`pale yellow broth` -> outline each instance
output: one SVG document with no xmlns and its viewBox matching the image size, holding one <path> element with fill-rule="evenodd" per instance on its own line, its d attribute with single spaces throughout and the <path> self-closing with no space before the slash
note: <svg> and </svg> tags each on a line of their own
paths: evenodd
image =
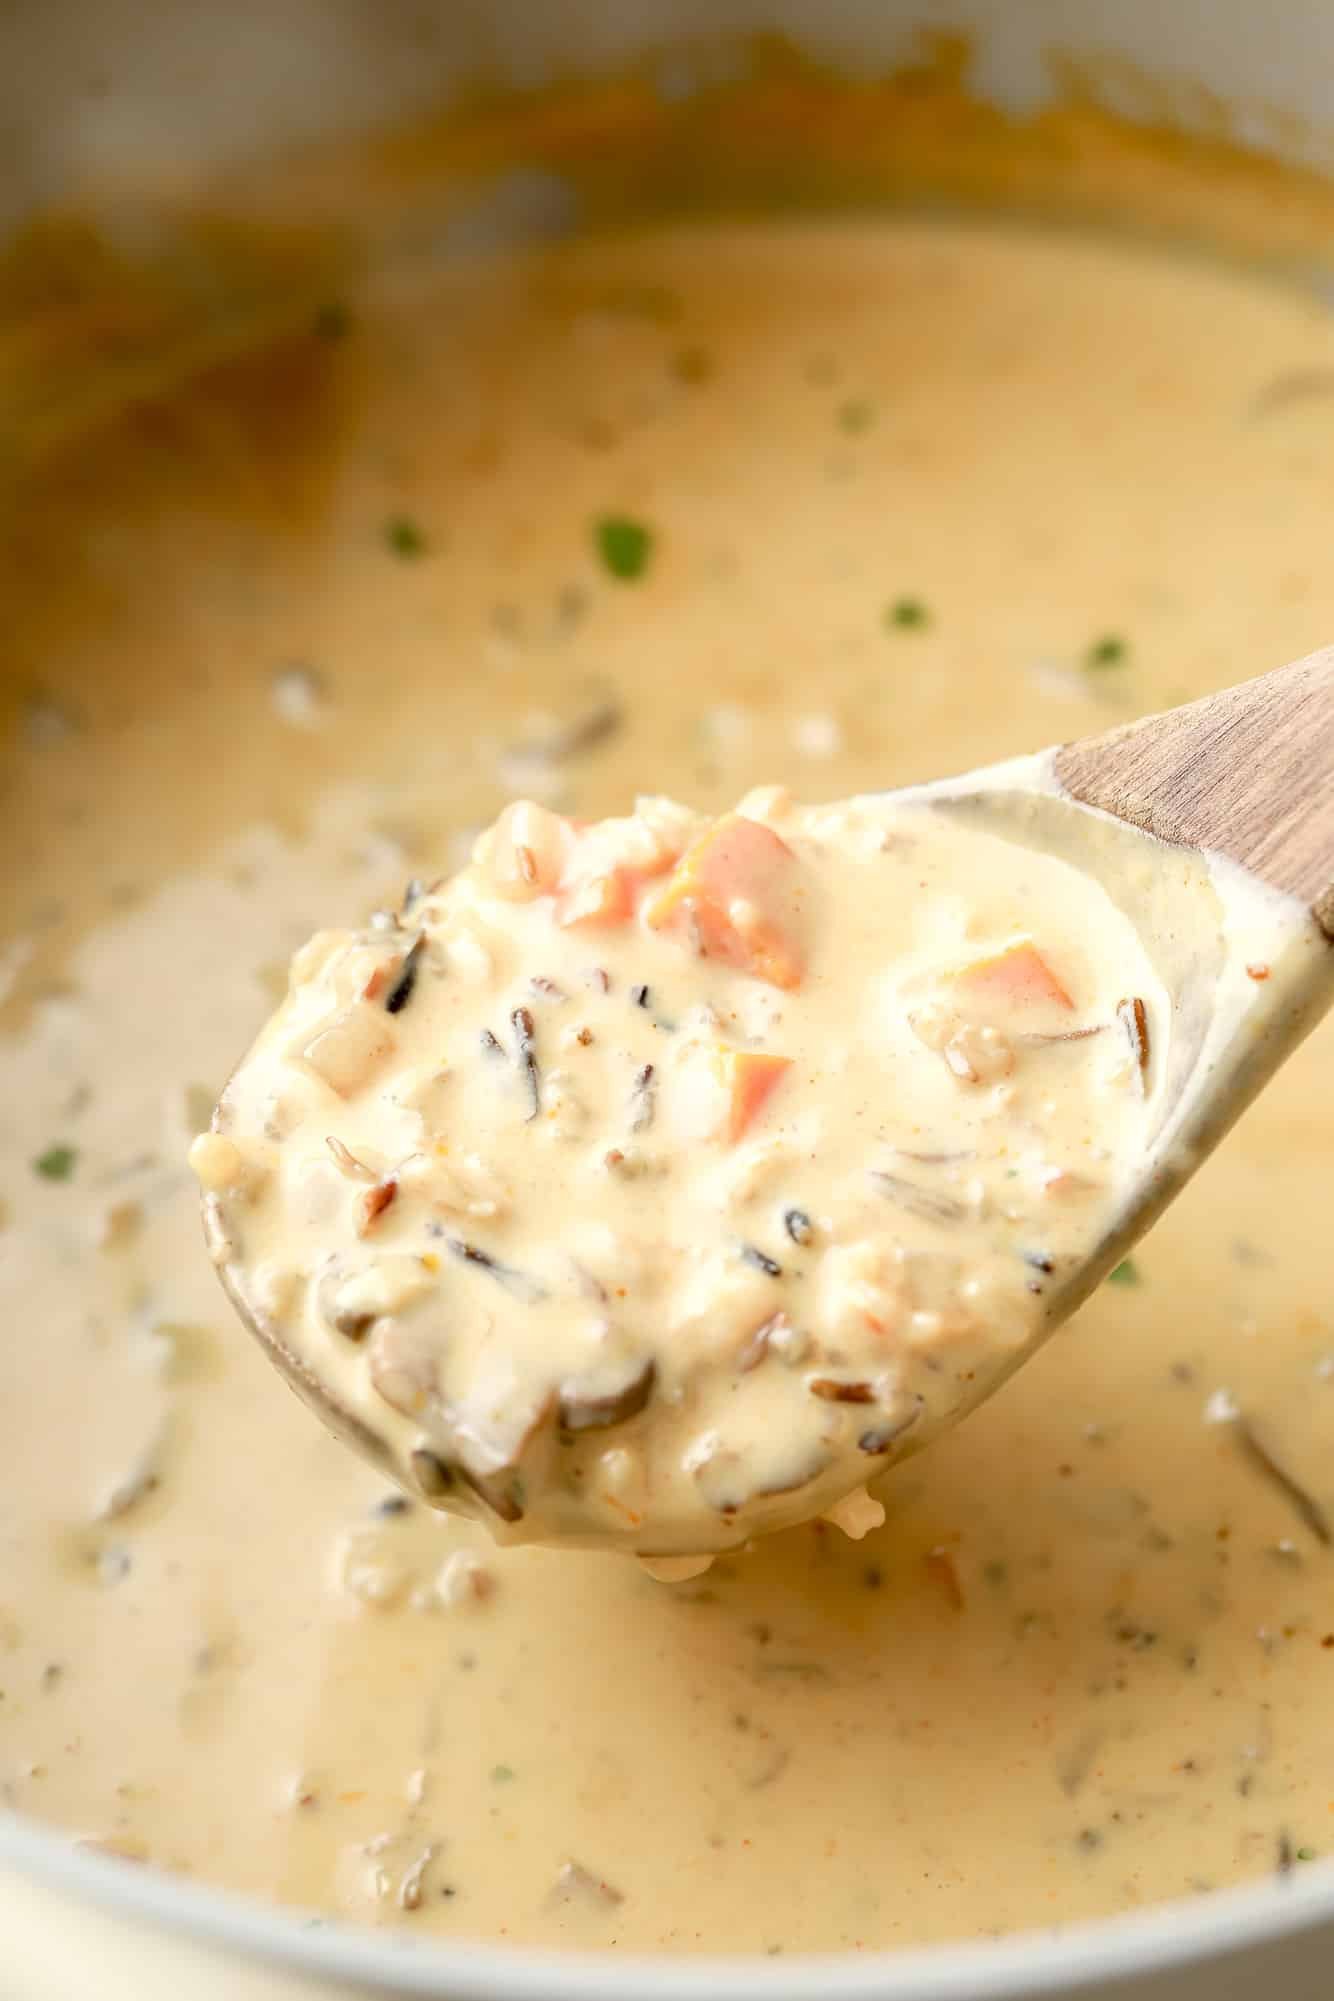
<svg viewBox="0 0 1334 2001">
<path fill-rule="evenodd" d="M 184 1145 L 279 990 L 288 953 L 320 922 L 356 924 L 414 873 L 440 872 L 515 790 L 583 815 L 620 811 L 646 786 L 715 812 L 761 780 L 818 800 L 970 766 L 1203 692 L 1331 637 L 1334 330 L 1326 307 L 1218 266 L 1016 226 L 864 221 L 691 227 L 387 280 L 334 323 L 132 414 L 29 481 L 2 577 L 13 713 L 2 756 L 7 828 L 3 1036 L 4 1592 L 0 1766 L 5 1800 L 99 1845 L 210 1881 L 441 1937 L 670 1949 L 874 1948 L 1085 1917 L 1318 1861 L 1334 1844 L 1334 1328 L 1326 1251 L 1334 1039 L 1318 1034 L 1124 1271 L 989 1408 L 882 1484 L 888 1524 L 860 1546 L 808 1525 L 672 1588 L 613 1557 L 496 1549 L 467 1524 L 377 1510 L 389 1491 L 299 1408 L 231 1317 L 202 1250 Z M 592 524 L 612 510 L 651 528 L 644 574 L 620 581 L 600 561 Z M 570 750 L 558 728 L 609 702 L 617 726 Z"/>
</svg>

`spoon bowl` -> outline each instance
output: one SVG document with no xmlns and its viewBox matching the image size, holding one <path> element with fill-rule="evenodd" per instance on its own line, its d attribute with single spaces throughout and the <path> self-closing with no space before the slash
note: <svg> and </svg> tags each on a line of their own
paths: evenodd
<svg viewBox="0 0 1334 2001">
<path fill-rule="evenodd" d="M 1334 956 L 1329 935 L 1302 901 L 1276 890 L 1222 852 L 1178 845 L 1066 792 L 1061 780 L 1063 750 L 1052 749 L 897 795 L 930 803 L 933 811 L 979 826 L 1014 844 L 1061 856 L 1098 883 L 1134 925 L 1170 1000 L 1165 1032 L 1145 1054 L 1154 1104 L 1142 1164 L 1106 1228 L 1082 1262 L 1053 1276 L 1040 1329 L 1030 1343 L 1003 1357 L 952 1422 L 989 1398 L 1091 1295 L 1129 1254 L 1261 1090 L 1334 1003 Z M 900 1458 L 919 1451 L 942 1427 L 904 1438 Z M 1329 763 L 1334 784 L 1334 708 L 1331 704 Z"/>
<path fill-rule="evenodd" d="M 567 1072 L 543 1073 L 539 1049 L 638 1037 L 629 1132 L 654 1127 L 670 1041 L 726 1067 L 733 1141 L 790 1070 L 818 1079 L 819 1037 L 798 1063 L 764 1052 L 802 980 L 801 883 L 781 804 L 753 794 L 751 809 L 672 845 L 666 889 L 653 887 L 652 826 L 603 822 L 593 842 L 630 828 L 634 861 L 567 884 L 581 832 L 536 808 L 510 808 L 474 858 L 490 920 L 510 912 L 515 935 L 502 946 L 448 900 L 465 878 L 421 892 L 375 933 L 317 938 L 298 959 L 290 998 L 238 1072 L 197 1152 L 210 1248 L 236 1309 L 289 1382 L 339 1436 L 433 1506 L 481 1516 L 499 1538 L 630 1549 L 677 1577 L 757 1534 L 823 1515 L 857 1536 L 883 1518 L 864 1486 L 996 1391 L 1113 1270 L 1334 998 L 1334 649 L 1242 687 L 1092 739 L 954 778 L 798 816 L 816 873 L 831 824 L 882 858 L 906 843 L 909 901 L 918 898 L 921 828 L 1043 898 L 1088 890 L 1062 917 L 1095 926 L 1115 995 L 1114 1018 L 1082 1023 L 1070 1012 L 1024 1041 L 1051 1044 L 1111 1035 L 1134 1108 L 1134 1155 L 1081 1229 L 1023 1201 L 1019 1166 L 1001 1167 L 969 1197 L 867 1164 L 852 1224 L 832 1225 L 789 1207 L 782 1261 L 726 1220 L 702 1312 L 644 1341 L 653 1308 L 585 1251 L 588 1196 L 543 1141 Z M 487 1079 L 450 1112 L 450 1141 L 372 1166 L 353 1113 L 364 1077 L 395 1048 L 401 1015 L 424 977 L 454 1014 L 452 1051 Z M 681 1034 L 682 1021 L 654 1021 L 649 985 L 616 984 L 597 967 L 594 1000 L 576 996 L 590 894 L 598 939 L 632 912 L 606 914 L 631 873 L 651 880 L 629 933 L 666 982 L 715 979 L 701 1012 L 716 1036 L 720 996 L 742 1031 L 734 1047 Z M 494 1175 L 454 1163 L 482 1122 L 498 1119 L 517 1175 L 566 1175 L 556 1257 L 575 1291 L 553 1322 L 551 1267 L 528 1269 L 484 1229 L 508 1198 Z M 281 1085 L 305 1065 L 327 1081 L 288 1208 L 305 1222 L 299 1272 L 272 1233 L 254 1250 L 253 1193 L 275 1168 L 249 1165 L 236 1139 L 261 1128 L 281 1146 L 290 1114 Z M 604 1154 L 604 1203 L 659 1234 L 653 1205 L 617 1189 L 626 1174 L 686 1170 L 701 1192 L 686 1228 L 708 1233 L 730 1200 L 713 1152 L 676 1133 L 652 1156 L 626 1143 Z M 950 1056 L 913 1014 L 913 979 L 894 990 L 918 1073 L 931 1068 L 935 1147 L 956 1119 L 962 1148 L 906 1155 L 947 1174 L 985 1128 Z M 507 1029 L 503 1043 L 462 988 L 504 948 L 529 980 L 486 1000 Z M 995 1249 L 1007 1229 L 1000 1291 L 938 1278 L 968 1265 L 948 1232 L 970 1225 L 973 1266 L 994 1278 Z M 888 1033 L 880 1012 L 843 1032 L 846 1063 L 826 1073 L 833 1091 L 868 1068 L 858 1037 Z M 379 1248 L 381 1219 L 405 1191 L 429 1233 Z M 380 1096 L 395 1114 L 440 1082 L 407 1069 Z M 855 934 L 875 993 L 884 955 L 874 923 Z M 1067 1011 L 1074 1001 L 1029 945 L 1027 969 Z M 1078 1067 L 1040 1085 L 1046 1097 L 1091 1086 Z M 330 964 L 351 993 L 355 1002 L 330 1018 Z M 935 1273 L 936 1294 L 902 1306 L 915 1272 Z M 454 1289 L 424 1309 L 417 1302 L 443 1264 Z M 1007 1039 L 984 1026 L 984 1048 L 1007 1076 Z M 853 1270 L 831 1307 L 825 1273 L 839 1258 Z M 346 1140 L 326 1130 L 336 1101 L 352 1105 Z M 797 1308 L 779 1286 L 818 1267 Z M 892 1226 L 867 1193 L 868 1181 L 898 1206 Z M 866 1234 L 896 1241 L 888 1274 Z M 540 1030 L 525 991 L 554 1008 Z M 844 1091 L 849 1144 L 862 1113 Z M 729 1311 L 740 1316 L 736 1348 L 723 1341 Z M 896 1327 L 887 1364 L 879 1314 Z M 449 962 L 452 924 L 469 951 Z M 997 1301 L 961 1318 L 962 1299 Z M 889 1077 L 913 1068 L 891 1050 Z M 1036 1232 L 1065 1233 L 1045 1254 Z M 571 1338 L 557 1364 L 552 1329 Z M 765 1172 L 763 1146 L 743 1166 Z"/>
</svg>

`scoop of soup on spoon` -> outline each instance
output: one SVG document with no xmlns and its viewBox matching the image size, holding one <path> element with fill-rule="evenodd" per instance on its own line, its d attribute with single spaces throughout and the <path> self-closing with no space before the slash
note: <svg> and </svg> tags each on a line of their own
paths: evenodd
<svg viewBox="0 0 1334 2001">
<path fill-rule="evenodd" d="M 811 808 L 764 787 L 715 822 L 655 797 L 624 818 L 584 825 L 520 801 L 477 841 L 471 865 L 355 931 L 322 931 L 294 957 L 288 994 L 234 1074 L 190 1157 L 202 1185 L 208 1247 L 236 1308 L 285 1376 L 337 1433 L 431 1505 L 484 1519 L 499 1539 L 633 1551 L 661 1576 L 684 1576 L 757 1534 L 823 1515 L 857 1536 L 884 1518 L 865 1483 L 981 1402 L 1099 1285 L 1334 997 L 1334 648 L 1238 688 L 1100 736 L 941 783 Z"/>
</svg>

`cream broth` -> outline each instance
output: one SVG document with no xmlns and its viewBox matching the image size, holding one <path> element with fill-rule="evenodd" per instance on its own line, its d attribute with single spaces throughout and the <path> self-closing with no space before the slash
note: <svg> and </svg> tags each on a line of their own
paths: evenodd
<svg viewBox="0 0 1334 2001">
<path fill-rule="evenodd" d="M 625 1548 L 653 1558 L 706 1553 L 827 1513 L 858 1535 L 884 1518 L 863 1483 L 968 1406 L 1039 1337 L 1051 1293 L 1107 1239 L 1150 1150 L 1171 1006 L 1132 922 L 1101 886 L 1066 862 L 888 795 L 801 809 L 782 787 L 765 787 L 713 822 L 660 797 L 619 818 L 584 824 L 519 801 L 479 838 L 469 868 L 411 892 L 362 932 L 319 932 L 293 959 L 288 995 L 228 1084 L 209 1130 L 192 1145 L 211 1253 L 236 1303 L 290 1374 L 417 1497 L 487 1522 L 499 1539 Z"/>
<path fill-rule="evenodd" d="M 1332 1039 L 1319 1033 L 1139 1252 L 995 1402 L 877 1486 L 888 1522 L 859 1545 L 819 1522 L 784 1531 L 676 1586 L 603 1555 L 497 1548 L 480 1528 L 407 1504 L 287 1397 L 224 1303 L 202 1247 L 185 1149 L 318 923 L 359 924 L 415 874 L 464 862 L 477 832 L 518 791 L 580 818 L 621 812 L 649 784 L 715 814 L 763 780 L 831 800 L 981 763 L 1180 699 L 1310 648 L 1334 627 L 1328 548 L 1334 334 L 1326 308 L 1205 265 L 1022 229 L 872 223 L 683 229 L 389 284 L 318 334 L 222 372 L 35 475 L 3 561 L 14 720 L 3 750 L 9 833 L 3 1043 L 6 1514 L 0 1757 L 5 1799 L 111 1851 L 316 1908 L 446 1936 L 678 1950 L 864 1948 L 1047 1924 L 1310 1863 L 1334 1846 L 1333 1323 L 1324 1253 Z"/>
</svg>

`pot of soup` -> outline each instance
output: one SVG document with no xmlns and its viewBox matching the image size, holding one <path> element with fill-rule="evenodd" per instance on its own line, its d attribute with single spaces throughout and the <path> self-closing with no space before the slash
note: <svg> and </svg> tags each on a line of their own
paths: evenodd
<svg viewBox="0 0 1334 2001">
<path fill-rule="evenodd" d="M 479 1522 L 436 1514 L 322 1431 L 235 1323 L 204 1249 L 187 1149 L 317 925 L 359 926 L 461 865 L 509 800 L 584 822 L 666 795 L 713 815 L 758 785 L 816 804 L 988 763 L 1179 703 L 1311 650 L 1334 633 L 1329 497 L 1334 469 L 1334 23 L 1318 0 L 1191 9 L 1036 0 L 1020 5 L 409 5 L 313 0 L 176 9 L 55 0 L 6 12 L 0 329 L 6 822 L 2 1003 L 5 1556 L 0 1612 L 0 1885 L 11 1996 L 435 1996 L 487 2001 L 1292 1997 L 1324 1995 L 1334 1934 L 1334 1319 L 1323 1236 L 1334 1119 L 1334 1040 L 1319 1032 L 1162 1222 L 999 1397 L 871 1487 L 884 1523 L 859 1539 L 808 1521 L 663 1580 L 614 1551 L 501 1546 Z M 803 1247 L 775 1149 L 729 1181 L 725 1200 Z M 600 1299 L 634 1293 L 636 1249 L 611 1234 L 592 1193 L 578 1251 Z M 480 1231 L 505 1193 L 466 1135 L 447 1171 Z M 558 1111 L 580 1144 L 573 1044 Z"/>
</svg>

